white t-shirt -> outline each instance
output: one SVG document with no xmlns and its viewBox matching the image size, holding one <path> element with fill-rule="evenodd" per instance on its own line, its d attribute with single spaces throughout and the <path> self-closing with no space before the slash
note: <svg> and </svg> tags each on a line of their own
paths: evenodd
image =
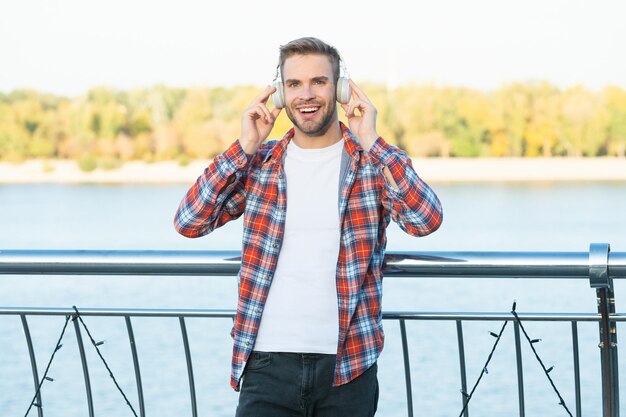
<svg viewBox="0 0 626 417">
<path fill-rule="evenodd" d="M 284 166 L 287 186 L 287 204 L 284 237 L 274 276 L 264 309 L 254 349 L 258 351 L 279 352 L 323 353 L 336 354 L 338 339 L 338 308 L 336 282 L 336 271 L 340 242 L 338 195 L 341 158 L 344 144 L 342 139 L 332 146 L 319 149 L 304 149 L 297 146 L 292 139 L 287 147 Z"/>
</svg>

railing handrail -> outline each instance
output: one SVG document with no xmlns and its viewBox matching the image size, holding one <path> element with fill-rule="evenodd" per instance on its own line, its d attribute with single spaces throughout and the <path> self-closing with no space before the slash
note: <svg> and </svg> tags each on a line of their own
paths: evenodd
<svg viewBox="0 0 626 417">
<path fill-rule="evenodd" d="M 186 275 L 233 276 L 238 274 L 242 254 L 238 251 L 185 251 L 163 250 L 0 250 L 0 275 L 14 274 L 27 275 L 36 274 L 59 275 Z M 386 255 L 383 272 L 386 277 L 497 278 L 543 278 L 590 279 L 590 252 L 503 252 L 487 251 L 483 252 L 469 251 L 448 252 L 440 251 L 410 252 L 389 251 Z M 626 279 L 626 252 L 609 252 L 608 257 L 608 272 L 611 279 Z"/>
<path fill-rule="evenodd" d="M 176 318 L 180 317 L 191 318 L 234 318 L 236 311 L 232 309 L 187 309 L 137 308 L 102 308 L 84 307 L 79 309 L 82 316 L 120 317 L 165 317 Z M 383 319 L 400 320 L 432 320 L 499 321 L 512 320 L 511 312 L 480 312 L 420 311 L 383 311 Z M 574 312 L 568 313 L 556 312 L 527 312 L 525 313 L 517 313 L 521 320 L 529 321 L 569 322 L 573 321 L 584 322 L 597 322 L 601 320 L 601 316 L 596 313 L 584 313 Z M 7 306 L 0 308 L 0 315 L 56 316 L 75 315 L 74 309 L 66 307 L 39 307 Z M 616 313 L 611 315 L 611 321 L 626 322 L 626 313 Z"/>
</svg>

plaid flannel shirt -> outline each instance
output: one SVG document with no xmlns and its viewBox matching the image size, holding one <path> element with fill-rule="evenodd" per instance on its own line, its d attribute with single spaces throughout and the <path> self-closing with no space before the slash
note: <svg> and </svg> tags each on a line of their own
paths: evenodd
<svg viewBox="0 0 626 417">
<path fill-rule="evenodd" d="M 336 273 L 339 318 L 338 341 L 334 385 L 344 384 L 356 378 L 376 362 L 383 348 L 384 335 L 381 321 L 382 271 L 386 241 L 385 229 L 392 218 L 406 233 L 416 236 L 426 235 L 436 230 L 442 222 L 441 205 L 435 193 L 416 174 L 406 153 L 378 138 L 369 151 L 364 151 L 357 139 L 345 125 L 341 124 L 344 143 L 341 176 L 339 186 L 340 248 Z M 217 156 L 186 194 L 177 211 L 174 222 L 177 231 L 186 237 L 197 237 L 205 235 L 229 221 L 244 215 L 244 222 L 241 266 L 238 278 L 238 304 L 232 335 L 234 339 L 232 362 L 231 386 L 238 391 L 245 366 L 253 347 L 281 248 L 286 216 L 286 182 L 283 165 L 285 150 L 294 133 L 292 128 L 281 140 L 265 142 L 254 155 L 247 155 L 237 140 L 223 153 Z M 399 188 L 393 188 L 381 172 L 385 165 Z"/>
</svg>

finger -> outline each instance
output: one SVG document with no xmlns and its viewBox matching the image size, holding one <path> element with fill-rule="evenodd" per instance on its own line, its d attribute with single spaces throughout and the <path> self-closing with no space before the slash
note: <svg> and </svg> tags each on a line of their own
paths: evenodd
<svg viewBox="0 0 626 417">
<path fill-rule="evenodd" d="M 347 109 L 346 114 L 349 117 L 353 117 L 354 115 L 354 108 L 353 104 L 350 104 Z"/>
<path fill-rule="evenodd" d="M 265 104 L 273 92 L 274 93 L 276 90 L 276 88 L 272 86 L 268 85 L 263 92 L 256 97 L 253 101 L 253 104 L 261 104 L 259 103 Z"/>
<path fill-rule="evenodd" d="M 247 119 L 254 120 L 252 121 L 257 120 L 265 116 L 261 114 L 259 114 L 259 111 L 255 108 L 253 108 L 248 110 L 244 113 L 244 118 Z"/>
<path fill-rule="evenodd" d="M 268 116 L 263 112 L 261 103 L 258 105 L 254 105 L 249 108 L 245 111 L 245 115 L 249 118 L 253 120 L 264 119 Z"/>
<path fill-rule="evenodd" d="M 355 116 L 355 109 L 359 110 L 362 115 L 365 107 L 366 107 L 364 103 L 361 99 L 354 99 L 348 106 L 347 115 L 350 117 Z"/>
<path fill-rule="evenodd" d="M 272 108 L 271 115 L 272 115 L 274 120 L 277 118 L 280 113 L 282 109 L 280 108 L 274 108 L 273 110 Z"/>
<path fill-rule="evenodd" d="M 260 112 L 266 124 L 267 123 L 271 123 L 273 120 L 270 112 L 265 105 L 259 103 L 256 107 Z"/>
<path fill-rule="evenodd" d="M 350 119 L 353 117 L 353 114 L 350 113 L 350 106 L 347 104 L 340 104 L 344 111 L 347 118 Z"/>
<path fill-rule="evenodd" d="M 354 111 L 355 101 L 351 101 L 350 104 L 347 105 L 346 112 L 346 116 L 351 117 L 355 116 L 354 115 Z"/>
<path fill-rule="evenodd" d="M 349 79 L 349 84 L 352 88 L 353 96 L 359 98 L 363 100 L 369 101 L 369 99 L 365 93 L 360 89 L 352 79 Z"/>
</svg>

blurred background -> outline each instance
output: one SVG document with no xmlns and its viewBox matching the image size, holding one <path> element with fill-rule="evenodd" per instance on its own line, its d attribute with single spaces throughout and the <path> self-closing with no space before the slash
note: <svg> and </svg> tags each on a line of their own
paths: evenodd
<svg viewBox="0 0 626 417">
<path fill-rule="evenodd" d="M 378 124 L 381 135 L 417 157 L 589 157 L 626 155 L 626 59 L 621 47 L 626 35 L 626 5 L 618 1 L 529 1 L 521 2 L 444 0 L 435 2 L 366 1 L 268 2 L 131 1 L 26 1 L 0 4 L 0 160 L 16 162 L 32 159 L 75 159 L 83 171 L 118 168 L 124 161 L 177 161 L 184 166 L 189 160 L 210 158 L 221 151 L 238 136 L 241 111 L 275 75 L 279 45 L 301 36 L 316 36 L 336 46 L 342 54 L 351 77 L 364 88 L 379 110 Z M 291 125 L 283 113 L 271 137 L 280 137 Z"/>
</svg>

